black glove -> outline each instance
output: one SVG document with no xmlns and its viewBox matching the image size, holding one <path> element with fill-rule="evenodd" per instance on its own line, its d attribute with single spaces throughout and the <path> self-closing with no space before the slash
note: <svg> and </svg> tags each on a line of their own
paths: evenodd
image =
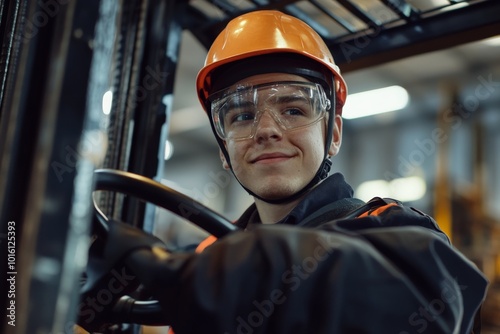
<svg viewBox="0 0 500 334">
<path fill-rule="evenodd" d="M 124 261 L 130 254 L 140 250 L 149 252 L 153 249 L 165 249 L 162 241 L 156 237 L 124 223 L 112 220 L 108 222 L 109 232 L 107 236 L 99 236 L 92 244 L 89 251 L 89 260 L 82 287 L 77 324 L 89 332 L 101 331 L 113 324 L 127 321 L 129 319 L 120 319 L 122 314 L 116 312 L 115 307 L 121 297 L 131 294 L 138 289 L 142 282 L 136 274 L 137 270 L 131 267 Z"/>
</svg>

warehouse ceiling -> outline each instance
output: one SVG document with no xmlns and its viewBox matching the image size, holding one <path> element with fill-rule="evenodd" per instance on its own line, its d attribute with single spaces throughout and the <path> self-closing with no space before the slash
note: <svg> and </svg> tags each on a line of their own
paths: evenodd
<svg viewBox="0 0 500 334">
<path fill-rule="evenodd" d="M 444 0 L 306 0 L 299 1 L 293 0 L 274 1 L 257 0 L 194 0 L 189 2 L 184 19 L 184 25 L 207 50 L 224 26 L 233 18 L 245 12 L 263 9 L 277 9 L 301 19 L 315 29 L 325 40 L 338 64 L 346 71 L 368 67 L 413 55 L 451 47 L 498 34 L 500 25 L 499 19 L 500 7 L 499 1 L 493 0 L 486 1 Z"/>
<path fill-rule="evenodd" d="M 194 119 L 201 110 L 195 97 L 194 80 L 203 63 L 206 52 L 217 35 L 231 19 L 245 12 L 261 9 L 277 9 L 302 19 L 315 29 L 325 40 L 346 79 L 350 93 L 396 84 L 405 86 L 413 96 L 421 96 L 420 103 L 432 103 L 440 92 L 412 92 L 427 83 L 446 78 L 471 76 L 485 68 L 498 69 L 499 64 L 500 46 L 494 37 L 500 34 L 500 0 L 471 1 L 449 0 L 304 0 L 300 1 L 286 0 L 193 0 L 186 3 L 182 16 L 184 31 L 175 89 L 174 113 L 171 124 L 171 138 L 175 141 L 176 137 L 193 128 L 196 132 L 189 131 L 190 140 L 200 138 L 200 143 L 206 143 L 206 135 L 210 133 L 205 119 L 200 121 L 206 126 L 199 126 Z M 180 123 L 190 118 L 189 126 Z M 183 147 L 182 152 L 190 152 Z"/>
</svg>

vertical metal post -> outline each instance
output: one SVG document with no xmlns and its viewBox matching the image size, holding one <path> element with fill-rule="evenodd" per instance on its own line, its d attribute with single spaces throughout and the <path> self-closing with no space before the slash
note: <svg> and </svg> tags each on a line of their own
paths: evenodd
<svg viewBox="0 0 500 334">
<path fill-rule="evenodd" d="M 8 76 L 3 91 L 1 127 L 10 131 L 3 134 L 1 143 L 2 179 L 0 208 L 2 229 L 10 221 L 15 228 L 15 261 L 10 269 L 16 293 L 2 302 L 2 306 L 13 305 L 12 318 L 2 318 L 2 333 L 71 333 L 79 297 L 79 279 L 86 260 L 91 209 L 91 198 L 93 166 L 99 158 L 99 144 L 89 146 L 89 141 L 99 137 L 100 109 L 89 109 L 88 97 L 91 61 L 94 53 L 94 32 L 101 5 L 112 0 L 60 1 L 17 1 L 20 7 L 14 31 L 15 39 L 12 49 L 17 65 Z M 2 281 L 5 281 L 6 267 L 2 265 Z"/>
<path fill-rule="evenodd" d="M 434 190 L 434 217 L 445 234 L 447 234 L 451 241 L 453 237 L 452 228 L 452 220 L 451 195 L 449 168 L 449 141 L 444 141 L 439 143 L 436 156 L 436 170 Z M 443 130 L 446 135 L 449 136 L 451 128 L 449 122 L 445 122 L 444 113 L 449 112 L 450 108 L 453 108 L 453 104 L 456 100 L 457 92 L 457 88 L 454 84 L 445 83 L 443 90 L 443 95 L 446 100 L 445 103 L 438 113 L 437 119 L 438 127 Z"/>
<path fill-rule="evenodd" d="M 179 1 L 155 0 L 122 0 L 118 22 L 119 28 L 115 48 L 115 58 L 112 68 L 112 80 L 113 100 L 110 117 L 109 140 L 109 149 L 103 167 L 125 170 L 156 179 L 161 177 L 168 126 L 169 116 L 172 106 L 175 75 L 178 59 L 182 29 L 179 21 L 181 6 L 187 6 Z M 148 231 L 152 231 L 153 217 L 153 209 L 136 199 L 110 193 L 103 193 L 98 202 L 105 213 L 142 229 L 144 221 Z"/>
<path fill-rule="evenodd" d="M 177 3 L 174 1 L 158 0 L 147 1 L 145 12 L 143 41 L 137 47 L 141 57 L 138 61 L 139 69 L 139 81 L 132 95 L 137 97 L 134 104 L 134 124 L 130 147 L 128 166 L 129 171 L 155 179 L 160 179 L 164 164 L 165 143 L 167 138 L 168 118 L 172 108 L 173 98 L 173 90 L 178 59 L 182 29 L 178 20 L 175 15 Z M 127 198 L 124 207 L 124 219 L 128 222 L 151 231 L 153 216 L 152 209 L 146 210 L 146 204 L 131 198 Z M 143 222 L 147 226 L 142 226 Z"/>
<path fill-rule="evenodd" d="M 102 125 L 110 121 L 103 119 L 101 104 L 103 95 L 112 81 L 112 58 L 116 51 L 113 41 L 118 35 L 120 3 L 113 0 L 60 1 L 42 0 L 36 2 L 20 0 L 1 4 L 0 23 L 3 63 L 2 74 L 0 132 L 0 212 L 2 231 L 2 251 L 7 244 L 8 221 L 15 225 L 16 247 L 12 249 L 16 260 L 11 271 L 15 277 L 15 299 L 2 294 L 1 307 L 15 303 L 14 326 L 8 325 L 9 317 L 2 320 L 2 333 L 70 333 L 77 310 L 79 295 L 78 280 L 86 261 L 91 209 L 92 172 L 106 151 L 107 137 Z M 174 81 L 182 29 L 176 18 L 177 1 L 157 0 L 138 0 L 145 12 L 131 48 L 130 66 L 120 72 L 126 77 L 135 69 L 138 75 L 125 92 L 125 99 L 134 93 L 132 125 L 121 149 L 125 154 L 119 158 L 134 172 L 154 178 L 162 176 L 164 144 L 167 138 L 168 116 L 172 107 Z M 146 210 L 141 203 L 126 204 L 123 217 L 130 217 L 136 225 L 142 224 Z M 2 257 L 1 279 L 6 282 L 7 257 Z"/>
</svg>

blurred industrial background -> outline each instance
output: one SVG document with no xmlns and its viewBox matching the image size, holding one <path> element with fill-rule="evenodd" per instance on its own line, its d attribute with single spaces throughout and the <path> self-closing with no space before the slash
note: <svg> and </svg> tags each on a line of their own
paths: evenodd
<svg viewBox="0 0 500 334">
<path fill-rule="evenodd" d="M 340 68 L 347 82 L 349 95 L 344 113 L 346 118 L 350 116 L 350 97 L 354 94 L 396 85 L 405 88 L 410 99 L 402 108 L 380 114 L 344 120 L 344 129 L 341 153 L 333 159 L 333 171 L 343 173 L 355 190 L 355 196 L 367 200 L 374 196 L 398 198 L 413 206 L 434 216 L 452 239 L 454 244 L 479 266 L 493 283 L 484 311 L 486 333 L 500 331 L 500 295 L 495 283 L 500 273 L 500 35 L 470 41 L 470 33 L 465 28 L 451 36 L 444 36 L 441 46 L 428 47 L 437 36 L 426 36 L 421 44 L 403 31 L 396 37 L 407 38 L 412 50 L 391 48 L 396 42 L 382 38 L 375 40 L 380 32 L 374 32 L 365 39 L 358 39 L 360 49 L 373 42 L 381 49 L 388 48 L 387 55 L 367 55 L 351 62 L 341 58 Z M 235 220 L 251 202 L 251 198 L 243 191 L 231 175 L 222 169 L 217 146 L 205 115 L 196 97 L 194 89 L 196 73 L 203 65 L 206 49 L 191 31 L 185 31 L 183 35 L 176 78 L 175 91 L 163 179 L 165 183 L 195 198 L 210 207 Z M 407 1 L 416 12 L 430 11 L 433 15 L 466 7 L 467 1 L 430 1 Z M 307 11 L 309 1 L 301 1 L 288 12 L 310 20 L 312 26 L 333 29 L 330 18 L 323 12 Z M 173 226 L 186 226 L 175 224 L 180 219 L 162 210 L 159 214 L 159 228 L 166 226 L 180 238 L 184 235 Z M 381 8 L 383 1 L 350 1 L 366 13 L 388 13 L 388 9 Z M 452 15 L 441 19 L 433 29 L 443 29 L 447 26 L 465 24 Z M 367 99 L 364 108 L 369 109 L 398 97 L 389 95 L 380 101 Z M 476 17 L 472 13 L 467 20 L 487 21 L 484 11 Z M 346 12 L 344 20 L 355 23 L 360 17 Z M 189 242 L 196 233 L 187 228 L 184 242 Z M 332 51 L 335 55 L 341 53 L 339 42 Z M 344 1 L 331 1 L 330 5 L 341 6 Z M 249 3 L 242 1 L 234 1 L 235 6 Z M 482 34 L 478 31 L 474 31 L 476 37 Z"/>
<path fill-rule="evenodd" d="M 93 214 L 90 198 L 94 169 L 102 167 L 129 171 L 155 179 L 195 199 L 233 221 L 252 201 L 230 174 L 222 169 L 218 148 L 195 92 L 195 79 L 212 41 L 230 19 L 249 10 L 277 9 L 305 20 L 326 40 L 347 82 L 349 93 L 344 111 L 343 143 L 340 154 L 333 158 L 333 172 L 342 172 L 355 191 L 355 196 L 367 200 L 374 196 L 394 197 L 433 216 L 459 249 L 483 271 L 491 283 L 483 309 L 483 334 L 500 333 L 500 0 L 80 0 L 0 1 L 0 32 L 2 51 L 0 55 L 0 214 L 2 235 L 6 235 L 6 221 L 16 221 L 18 279 L 16 300 L 18 320 L 15 329 L 4 324 L 5 333 L 70 333 L 77 309 L 80 277 L 87 257 L 87 239 Z M 104 212 L 168 240 L 172 248 L 196 242 L 205 236 L 205 232 L 171 213 L 127 196 L 104 194 L 97 202 Z M 137 328 L 128 328 L 119 333 L 137 333 Z M 7 296 L 3 295 L 2 306 L 8 303 Z M 379 113 L 364 116 L 366 110 Z M 157 334 L 164 329 L 149 329 Z"/>
<path fill-rule="evenodd" d="M 481 268 L 492 282 L 488 299 L 483 310 L 485 333 L 497 333 L 500 329 L 500 291 L 496 284 L 500 274 L 500 36 L 389 62 L 371 67 L 346 72 L 345 77 L 350 94 L 397 85 L 406 88 L 410 100 L 404 108 L 386 113 L 353 119 L 345 119 L 341 153 L 333 159 L 333 171 L 343 173 L 355 190 L 355 196 L 367 200 L 374 196 L 394 197 L 434 216 L 451 237 L 454 244 Z M 169 142 L 163 182 L 193 197 L 231 219 L 236 219 L 252 201 L 230 174 L 222 169 L 217 146 L 205 115 L 195 95 L 194 84 L 197 71 L 203 64 L 206 49 L 188 32 L 184 32 L 176 83 L 173 113 L 169 131 Z M 157 227 L 170 236 L 175 234 L 180 243 L 196 240 L 204 232 L 191 231 L 181 219 L 160 209 Z"/>
</svg>

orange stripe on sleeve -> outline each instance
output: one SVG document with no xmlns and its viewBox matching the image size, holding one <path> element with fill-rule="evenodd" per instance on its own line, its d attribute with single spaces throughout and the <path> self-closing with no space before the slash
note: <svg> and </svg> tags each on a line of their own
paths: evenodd
<svg viewBox="0 0 500 334">
<path fill-rule="evenodd" d="M 195 251 L 196 253 L 200 253 L 206 248 L 215 242 L 217 239 L 215 236 L 211 235 L 205 239 L 196 247 Z"/>
<path fill-rule="evenodd" d="M 373 211 L 368 211 L 359 216 L 359 218 L 371 215 L 376 216 L 380 215 L 386 210 L 390 207 L 399 205 L 396 203 L 390 203 L 376 209 Z"/>
</svg>

